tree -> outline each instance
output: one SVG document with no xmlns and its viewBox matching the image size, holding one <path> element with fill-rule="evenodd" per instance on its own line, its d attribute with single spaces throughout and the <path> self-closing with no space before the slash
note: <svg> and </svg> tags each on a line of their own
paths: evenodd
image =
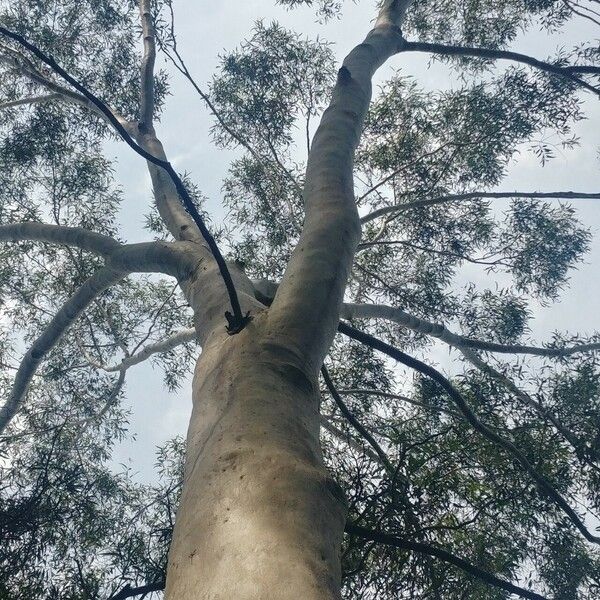
<svg viewBox="0 0 600 600">
<path fill-rule="evenodd" d="M 2 95 L 1 196 L 3 367 L 0 593 L 5 598 L 128 598 L 165 590 L 166 599 L 217 598 L 509 598 L 594 598 L 600 586 L 597 525 L 588 511 L 600 510 L 599 337 L 558 334 L 539 347 L 525 339 L 534 301 L 554 301 L 590 245 L 590 233 L 564 199 L 600 198 L 598 192 L 496 192 L 515 153 L 529 143 L 542 162 L 555 158 L 543 135 L 551 132 L 566 151 L 576 144 L 572 125 L 584 117 L 584 97 L 600 95 L 598 48 L 585 42 L 544 61 L 509 49 L 519 31 L 561 29 L 574 19 L 596 20 L 594 2 L 381 2 L 371 29 L 336 71 L 330 46 L 272 24 L 257 23 L 252 37 L 228 55 L 206 91 L 196 82 L 178 48 L 171 1 L 55 2 L 22 0 L 3 5 L 0 15 Z M 159 481 L 147 487 L 108 467 L 112 447 L 125 434 L 124 385 L 128 368 L 148 358 L 164 369 L 166 386 L 176 387 L 194 361 L 193 410 L 186 444 L 176 439 L 158 451 Z M 186 78 L 215 117 L 214 143 L 239 149 L 223 190 L 230 217 L 214 238 L 208 230 L 199 187 L 172 167 L 160 141 L 158 121 L 168 94 L 168 76 L 155 68 L 157 51 Z M 152 180 L 153 207 L 146 220 L 152 242 L 122 243 L 117 222 L 121 196 L 101 144 L 110 138 L 123 141 L 145 160 Z M 373 74 L 394 54 L 426 51 L 462 76 L 460 87 L 428 94 L 410 77 L 395 75 L 371 103 Z M 493 290 L 475 281 L 461 289 L 457 277 L 463 264 L 482 265 L 509 283 Z M 444 376 L 427 357 L 433 337 L 462 360 L 460 372 Z M 340 13 L 341 1 L 280 0 L 291 9 L 307 3 L 325 20 Z M 306 139 L 307 165 L 297 162 L 299 138 Z M 503 197 L 512 201 L 503 213 L 490 202 Z"/>
</svg>

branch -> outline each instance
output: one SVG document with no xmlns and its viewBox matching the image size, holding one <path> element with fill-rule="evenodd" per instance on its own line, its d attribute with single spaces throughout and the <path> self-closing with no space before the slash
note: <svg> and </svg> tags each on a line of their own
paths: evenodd
<svg viewBox="0 0 600 600">
<path fill-rule="evenodd" d="M 461 46 L 421 42 L 410 42 L 406 41 L 399 52 L 412 51 L 425 52 L 449 56 L 468 56 L 494 60 L 499 59 L 515 61 L 535 68 L 551 74 L 560 76 L 600 96 L 600 90 L 574 75 L 572 70 L 548 63 L 520 53 L 509 51 Z M 587 72 L 600 73 L 600 67 L 588 66 L 582 66 L 577 69 L 585 68 Z"/>
<path fill-rule="evenodd" d="M 447 329 L 445 325 L 430 322 L 413 316 L 398 308 L 384 305 L 344 303 L 342 311 L 343 317 L 348 319 L 357 318 L 378 318 L 388 320 L 422 334 L 431 336 L 457 348 L 466 347 L 491 352 L 510 354 L 526 354 L 545 357 L 562 358 L 578 353 L 596 351 L 600 350 L 600 342 L 595 343 L 581 344 L 563 348 L 549 348 L 515 344 L 513 345 L 483 341 L 456 334 Z"/>
<path fill-rule="evenodd" d="M 6 402 L 0 410 L 0 434 L 4 431 L 23 403 L 29 384 L 39 364 L 58 342 L 66 331 L 86 308 L 99 294 L 125 277 L 128 273 L 108 268 L 102 268 L 89 278 L 62 307 L 52 319 L 24 356 L 16 374 L 11 392 Z"/>
<path fill-rule="evenodd" d="M 111 237 L 93 232 L 79 227 L 71 227 L 33 222 L 25 222 L 4 225 L 0 225 L 0 241 L 36 241 L 62 244 L 72 246 L 101 255 L 106 258 L 122 245 Z"/>
<path fill-rule="evenodd" d="M 109 600 L 125 600 L 132 597 L 164 590 L 166 583 L 164 579 L 153 583 L 138 587 L 132 587 L 128 584 L 116 594 L 107 599 Z"/>
<path fill-rule="evenodd" d="M 384 2 L 374 27 L 363 43 L 355 47 L 345 59 L 338 76 L 330 104 L 324 113 L 314 138 L 308 159 L 304 190 L 305 220 L 302 234 L 287 266 L 281 283 L 268 315 L 268 328 L 272 333 L 270 343 L 293 348 L 294 359 L 316 373 L 321 366 L 334 335 L 345 288 L 360 235 L 360 228 L 353 188 L 353 159 L 371 97 L 373 74 L 389 57 L 396 53 L 402 40 L 399 28 L 410 0 L 389 0 Z"/>
<path fill-rule="evenodd" d="M 366 454 L 370 458 L 376 462 L 380 462 L 380 458 L 374 451 L 361 444 L 349 435 L 334 425 L 329 418 L 324 415 L 320 415 L 320 425 L 330 433 L 344 443 L 358 451 Z"/>
<path fill-rule="evenodd" d="M 178 49 L 175 31 L 175 23 L 173 7 L 170 1 L 169 6 L 171 17 L 170 46 L 163 45 L 161 49 L 175 67 L 189 82 L 195 90 L 226 133 L 241 146 L 246 149 L 262 168 L 266 175 L 270 175 L 270 170 L 265 163 L 265 158 L 240 134 L 233 129 L 222 116 L 220 112 L 207 94 L 199 86 L 189 70 Z M 278 158 L 276 152 L 273 152 L 273 158 L 275 163 L 283 173 L 299 196 L 302 196 L 302 189 L 293 175 Z"/>
<path fill-rule="evenodd" d="M 70 84 L 97 108 L 108 120 L 124 141 L 138 154 L 150 162 L 165 170 L 176 189 L 183 204 L 206 241 L 217 264 L 227 290 L 233 314 L 225 313 L 228 324 L 227 330 L 231 334 L 237 333 L 243 329 L 250 319 L 249 315 L 242 315 L 240 304 L 231 275 L 224 259 L 214 239 L 206 227 L 180 177 L 169 162 L 156 157 L 134 141 L 128 132 L 118 119 L 104 103 L 56 63 L 54 59 L 46 55 L 38 48 L 20 35 L 0 26 L 0 34 L 6 36 L 25 48 Z"/>
<path fill-rule="evenodd" d="M 76 421 L 70 421 L 69 424 L 71 428 L 81 428 L 80 431 L 83 432 L 92 422 L 100 420 L 113 405 L 122 389 L 125 382 L 125 370 L 120 372 L 114 387 L 104 405 L 98 412 L 90 417 L 80 419 Z M 65 427 L 65 423 L 40 430 L 22 431 L 13 435 L 0 437 L 0 443 L 14 442 L 19 439 L 33 435 L 38 435 L 61 429 Z"/>
<path fill-rule="evenodd" d="M 366 428 L 358 421 L 345 404 L 336 389 L 325 366 L 322 366 L 321 371 L 324 380 L 329 392 L 343 415 L 362 438 L 366 440 L 373 449 L 378 457 L 378 460 L 392 478 L 395 470 L 386 454 L 379 444 Z"/>
<path fill-rule="evenodd" d="M 15 100 L 5 102 L 0 105 L 0 110 L 11 108 L 18 106 L 24 105 L 28 105 L 46 102 L 61 98 L 61 94 L 56 93 L 49 94 L 40 96 L 33 96 Z"/>
<path fill-rule="evenodd" d="M 397 399 L 412 405 L 436 412 L 447 414 L 456 418 L 462 418 L 460 414 L 452 410 L 422 402 L 413 399 L 405 396 L 381 391 L 373 389 L 338 389 L 337 392 L 341 395 L 372 395 L 392 399 Z"/>
<path fill-rule="evenodd" d="M 420 524 L 406 491 L 396 485 L 396 481 L 400 473 L 400 465 L 395 469 L 384 450 L 370 433 L 351 412 L 345 404 L 336 389 L 325 366 L 323 364 L 321 371 L 323 378 L 330 393 L 343 415 L 363 439 L 372 447 L 378 458 L 378 462 L 382 465 L 389 478 L 392 486 L 391 491 L 393 498 L 397 496 L 404 508 L 408 524 L 416 530 L 420 529 Z M 405 477 L 402 477 L 404 486 L 408 488 L 408 483 Z"/>
<path fill-rule="evenodd" d="M 50 96 L 56 96 L 89 110 L 109 123 L 111 123 L 106 114 L 98 109 L 89 99 L 84 96 L 49 79 L 37 69 L 35 65 L 25 56 L 11 48 L 0 44 L 0 48 L 6 54 L 0 55 L 0 62 L 14 69 L 24 77 L 52 92 L 46 99 L 50 99 Z M 130 124 L 125 118 L 110 109 L 111 114 L 123 127 L 127 128 Z"/>
<path fill-rule="evenodd" d="M 593 534 L 588 530 L 582 520 L 561 495 L 545 477 L 539 473 L 524 454 L 510 441 L 502 437 L 480 421 L 463 397 L 447 378 L 434 368 L 414 358 L 394 347 L 378 339 L 343 322 L 339 322 L 338 330 L 343 334 L 386 354 L 392 358 L 432 379 L 446 392 L 460 411 L 467 422 L 481 435 L 489 441 L 502 448 L 515 459 L 532 478 L 543 492 L 548 495 L 559 508 L 564 512 L 587 541 L 600 545 L 600 537 Z"/>
<path fill-rule="evenodd" d="M 150 131 L 153 129 L 154 95 L 154 69 L 156 54 L 155 33 L 150 5 L 150 0 L 139 0 L 139 7 L 142 24 L 144 51 L 142 62 L 141 71 L 140 108 L 140 122 L 138 125 L 140 131 Z"/>
<path fill-rule="evenodd" d="M 411 540 L 379 531 L 370 530 L 350 522 L 346 522 L 345 532 L 361 538 L 434 557 L 450 564 L 496 588 L 502 589 L 510 593 L 529 600 L 549 600 L 546 597 L 518 586 L 498 577 L 491 573 L 441 548 L 424 543 Z"/>
<path fill-rule="evenodd" d="M 563 192 L 474 192 L 442 196 L 430 199 L 421 200 L 379 208 L 361 218 L 361 224 L 364 224 L 384 215 L 424 207 L 453 202 L 457 202 L 480 198 L 526 198 L 589 199 L 600 199 L 600 193 L 588 193 L 580 192 L 567 191 Z"/>
<path fill-rule="evenodd" d="M 547 419 L 565 439 L 572 447 L 578 458 L 597 471 L 598 468 L 586 454 L 585 450 L 586 446 L 572 431 L 562 425 L 562 423 L 545 407 L 520 388 L 508 377 L 484 361 L 474 352 L 468 348 L 460 347 L 458 349 L 466 359 L 478 369 L 499 383 L 525 404 L 531 407 L 543 417 Z"/>
</svg>

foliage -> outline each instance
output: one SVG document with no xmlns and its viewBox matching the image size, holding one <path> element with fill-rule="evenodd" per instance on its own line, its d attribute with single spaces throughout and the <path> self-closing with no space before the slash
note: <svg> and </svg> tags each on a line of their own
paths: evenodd
<svg viewBox="0 0 600 600">
<path fill-rule="evenodd" d="M 556 160 L 545 141 L 550 136 L 568 152 L 576 143 L 572 127 L 585 116 L 581 93 L 567 80 L 519 67 L 497 68 L 486 62 L 452 58 L 461 79 L 452 89 L 433 92 L 421 88 L 414 78 L 397 73 L 381 86 L 368 114 L 354 166 L 360 215 L 390 207 L 384 218 L 367 221 L 347 291 L 347 301 L 389 304 L 422 319 L 441 321 L 468 337 L 504 344 L 528 343 L 528 323 L 539 302 L 555 302 L 568 284 L 569 275 L 589 249 L 591 235 L 572 206 L 516 197 L 504 210 L 479 197 L 427 205 L 417 203 L 454 194 L 488 191 L 502 183 L 511 159 L 530 151 L 544 162 Z M 104 599 L 123 588 L 162 580 L 182 476 L 184 441 L 175 439 L 158 450 L 156 484 L 143 486 L 130 473 L 110 464 L 115 444 L 128 434 L 126 392 L 117 370 L 102 370 L 192 324 L 192 314 L 176 285 L 160 276 L 134 276 L 104 292 L 45 361 L 28 394 L 26 406 L 0 445 L 0 597 L 14 600 L 29 598 Z M 543 591 L 558 600 L 592 600 L 600 588 L 600 557 L 506 452 L 472 430 L 438 386 L 386 360 L 371 349 L 339 337 L 326 363 L 350 410 L 375 437 L 397 471 L 389 473 L 323 389 L 322 414 L 338 433 L 323 429 L 323 450 L 329 467 L 345 490 L 354 522 L 444 548 L 497 575 Z M 310 139 L 336 76 L 331 45 L 260 21 L 245 42 L 222 56 L 207 95 L 220 116 L 212 130 L 215 146 L 238 149 L 222 188 L 229 217 L 219 237 L 251 278 L 280 279 L 301 230 L 303 172 Z M 453 381 L 481 421 L 511 440 L 579 511 L 578 502 L 600 512 L 600 366 L 595 353 L 556 358 L 478 353 L 499 375 L 481 371 L 453 352 Z M 36 221 L 80 227 L 120 238 L 119 211 L 124 198 L 101 146 L 113 136 L 104 123 L 83 108 L 63 101 L 0 109 L 0 223 Z M 138 117 L 140 47 L 137 4 L 123 0 L 92 2 L 19 0 L 0 4 L 0 23 L 26 35 L 128 119 Z M 99 265 L 97 257 L 65 246 L 23 242 L 0 247 L 1 395 L 6 398 L 19 357 L 60 306 Z M 499 600 L 509 595 L 436 559 L 347 536 L 343 549 L 344 593 L 346 598 L 475 598 Z M 403 33 L 412 39 L 500 48 L 537 26 L 553 32 L 575 18 L 561 3 L 544 0 L 460 1 L 422 0 L 411 10 Z M 357 324 L 404 350 L 432 357 L 432 337 L 390 322 L 364 320 Z M 183 383 L 199 350 L 191 342 L 152 357 L 170 391 Z M 39 87 L 2 63 L 0 104 L 41 92 Z M 320 20 L 340 16 L 343 1 L 279 0 L 290 9 L 307 4 Z M 597 48 L 583 44 L 561 57 L 597 64 Z M 549 348 L 598 341 L 556 332 Z M 157 118 L 169 91 L 165 72 L 156 74 Z M 153 206 L 146 221 L 147 236 L 167 237 Z M 157 24 L 169 21 L 169 1 L 153 4 Z M 465 284 L 466 265 L 482 270 L 476 280 Z M 528 403 L 505 384 L 508 379 L 534 401 Z M 202 202 L 202 192 L 185 177 L 194 197 Z M 548 413 L 568 431 L 567 440 Z"/>
</svg>

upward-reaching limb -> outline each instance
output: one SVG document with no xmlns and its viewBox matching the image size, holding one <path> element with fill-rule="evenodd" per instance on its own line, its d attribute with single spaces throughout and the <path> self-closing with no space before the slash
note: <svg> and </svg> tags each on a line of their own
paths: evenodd
<svg viewBox="0 0 600 600">
<path fill-rule="evenodd" d="M 278 347 L 285 347 L 290 359 L 316 374 L 321 365 L 336 329 L 345 286 L 360 234 L 360 227 L 353 189 L 353 158 L 371 96 L 371 79 L 377 68 L 398 51 L 402 40 L 399 28 L 409 1 L 388 1 L 384 3 L 374 27 L 363 43 L 354 48 L 346 58 L 340 70 L 329 107 L 324 113 L 309 154 L 304 195 L 306 217 L 303 232 L 289 263 L 270 310 L 268 325 L 271 343 Z"/>
</svg>

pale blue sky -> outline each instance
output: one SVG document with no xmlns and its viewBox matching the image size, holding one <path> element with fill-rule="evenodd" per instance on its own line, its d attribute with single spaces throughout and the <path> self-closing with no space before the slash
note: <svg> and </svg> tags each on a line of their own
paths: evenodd
<svg viewBox="0 0 600 600">
<path fill-rule="evenodd" d="M 316 23 L 312 11 L 305 9 L 289 12 L 273 5 L 273 0 L 255 0 L 244 2 L 201 2 L 190 0 L 179 0 L 175 5 L 180 50 L 193 74 L 201 84 L 209 80 L 217 63 L 219 53 L 233 48 L 249 35 L 255 20 L 276 20 L 285 26 L 312 38 L 317 37 L 334 42 L 334 51 L 339 60 L 365 36 L 374 13 L 374 1 L 348 2 L 342 18 L 325 24 Z M 217 149 L 211 142 L 209 132 L 212 118 L 195 92 L 180 76 L 174 74 L 171 80 L 171 90 L 158 131 L 169 157 L 179 171 L 188 171 L 209 199 L 206 207 L 216 222 L 223 216 L 220 188 L 234 152 Z M 185 435 L 191 407 L 191 384 L 186 382 L 177 394 L 169 394 L 163 387 L 161 374 L 154 371 L 149 363 L 132 368 L 128 374 L 127 393 L 132 410 L 130 433 L 136 436 L 117 447 L 115 462 L 127 464 L 144 479 L 152 479 L 155 446 L 178 434 Z M 508 176 L 499 190 L 572 190 L 594 192 L 599 190 L 600 103 L 588 96 L 587 107 L 588 121 L 579 124 L 577 131 L 581 138 L 581 148 L 566 152 L 543 168 L 531 153 L 523 152 L 511 165 Z M 600 328 L 600 317 L 597 313 L 600 284 L 597 276 L 600 265 L 600 200 L 577 200 L 576 205 L 585 224 L 592 226 L 595 236 L 592 251 L 572 278 L 571 288 L 564 294 L 559 304 L 537 309 L 531 337 L 543 342 L 556 329 L 588 333 Z M 143 161 L 122 144 L 115 143 L 108 146 L 108 155 L 117 159 L 116 178 L 124 190 L 125 201 L 122 212 L 123 231 L 129 242 L 148 240 L 148 234 L 142 227 L 150 196 L 150 183 Z M 409 53 L 393 58 L 378 74 L 378 81 L 382 81 L 395 69 L 401 68 L 404 75 L 413 75 L 424 88 L 452 87 L 455 83 L 447 66 L 437 64 L 429 69 L 427 55 Z M 542 58 L 551 54 L 560 45 L 568 46 L 570 40 L 594 39 L 598 33 L 584 23 L 566 34 L 549 38 L 544 34 L 528 34 L 513 45 L 513 49 Z M 449 368 L 447 349 L 437 345 L 428 358 Z M 493 278 L 484 275 L 481 270 L 465 269 L 465 275 L 493 286 Z"/>
</svg>

